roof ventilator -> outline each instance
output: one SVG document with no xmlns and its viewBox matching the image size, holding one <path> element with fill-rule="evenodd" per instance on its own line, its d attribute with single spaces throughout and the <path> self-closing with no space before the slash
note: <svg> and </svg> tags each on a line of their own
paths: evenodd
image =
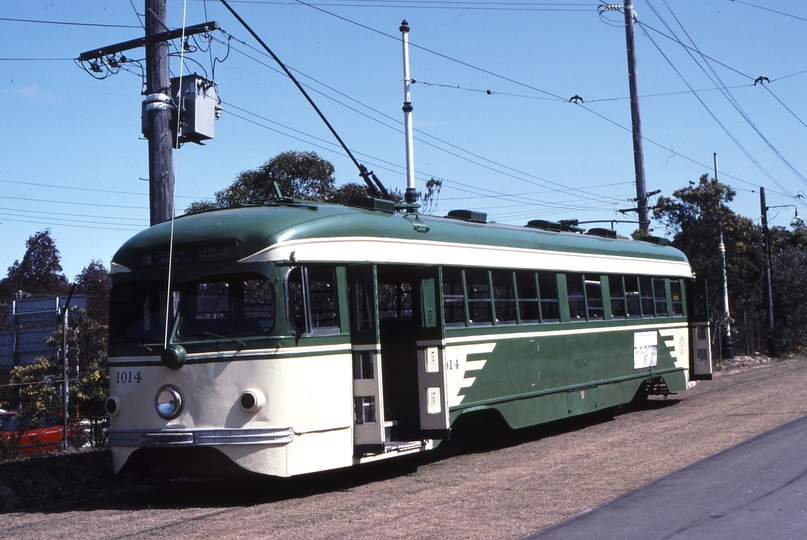
<svg viewBox="0 0 807 540">
<path fill-rule="evenodd" d="M 526 227 L 538 229 L 547 231 L 556 232 L 561 232 L 561 224 L 558 222 L 538 219 L 536 220 L 532 220 L 527 223 Z"/>
<path fill-rule="evenodd" d="M 348 206 L 367 209 L 373 211 L 379 211 L 387 213 L 394 213 L 396 208 L 395 202 L 384 199 L 369 197 L 353 197 L 348 202 Z"/>
<path fill-rule="evenodd" d="M 665 246 L 671 245 L 671 242 L 666 238 L 655 236 L 647 236 L 639 239 L 639 240 L 650 243 L 658 245 Z"/>
<path fill-rule="evenodd" d="M 617 239 L 617 233 L 614 229 L 600 228 L 592 228 L 587 230 L 586 234 L 588 235 L 597 236 L 610 239 Z"/>
<path fill-rule="evenodd" d="M 484 212 L 469 210 L 453 210 L 448 212 L 447 218 L 455 219 L 473 223 L 479 223 L 483 224 L 487 223 L 487 214 Z"/>
</svg>

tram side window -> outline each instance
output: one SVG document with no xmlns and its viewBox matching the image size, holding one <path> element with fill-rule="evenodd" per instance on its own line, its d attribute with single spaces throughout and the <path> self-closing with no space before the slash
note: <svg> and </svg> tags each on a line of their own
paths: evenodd
<svg viewBox="0 0 807 540">
<path fill-rule="evenodd" d="M 516 283 L 519 311 L 520 318 L 522 323 L 539 322 L 539 308 L 538 289 L 536 283 L 536 274 L 532 272 L 517 271 L 516 274 Z"/>
<path fill-rule="evenodd" d="M 667 316 L 668 314 L 666 288 L 666 280 L 663 278 L 653 278 L 653 291 L 655 303 L 655 312 L 656 316 Z"/>
<path fill-rule="evenodd" d="M 647 276 L 639 276 L 639 287 L 641 303 L 641 312 L 643 317 L 654 317 L 654 298 L 651 278 Z"/>
<path fill-rule="evenodd" d="M 302 268 L 297 267 L 290 270 L 287 279 L 287 298 L 288 322 L 291 330 L 296 333 L 305 333 L 307 328 L 306 317 L 304 289 Z"/>
<path fill-rule="evenodd" d="M 496 320 L 496 324 L 512 324 L 516 323 L 516 316 L 515 293 L 513 281 L 513 273 L 504 271 L 492 271 L 493 291 Z"/>
<path fill-rule="evenodd" d="M 412 287 L 410 282 L 401 282 L 399 283 L 378 283 L 379 319 L 412 319 Z"/>
<path fill-rule="evenodd" d="M 325 333 L 338 332 L 337 304 L 335 271 L 334 267 L 326 267 L 313 266 L 307 268 L 312 326 L 314 333 Z"/>
<path fill-rule="evenodd" d="M 443 268 L 443 308 L 445 324 L 448 326 L 464 326 L 465 322 L 464 299 L 462 283 L 462 274 L 461 270 L 454 268 Z"/>
<path fill-rule="evenodd" d="M 676 279 L 670 279 L 670 286 L 672 302 L 672 312 L 673 316 L 683 316 L 683 301 L 681 291 L 681 284 L 680 280 Z"/>
<path fill-rule="evenodd" d="M 468 299 L 469 318 L 472 324 L 492 324 L 491 301 L 491 294 L 489 280 L 489 274 L 487 271 L 467 270 L 465 274 Z"/>
<path fill-rule="evenodd" d="M 622 276 L 611 275 L 608 279 L 610 294 L 610 299 L 612 318 L 617 319 L 622 319 L 626 318 L 625 294 L 623 280 Z"/>
<path fill-rule="evenodd" d="M 599 276 L 586 275 L 584 279 L 587 310 L 587 315 L 589 320 L 596 320 L 604 318 L 604 307 L 603 303 L 601 282 Z"/>
<path fill-rule="evenodd" d="M 566 274 L 567 293 L 570 316 L 571 320 L 585 319 L 584 275 L 580 274 Z"/>
<path fill-rule="evenodd" d="M 641 305 L 639 293 L 639 281 L 637 276 L 625 276 L 624 280 L 625 286 L 626 311 L 629 318 L 637 318 L 641 317 Z"/>
<path fill-rule="evenodd" d="M 314 333 L 312 334 L 335 333 L 339 331 L 335 273 L 334 268 L 327 266 L 293 267 L 289 272 L 286 285 L 288 320 L 290 330 L 297 334 Z"/>
<path fill-rule="evenodd" d="M 558 322 L 560 318 L 558 284 L 558 278 L 556 274 L 552 273 L 538 273 L 538 281 L 541 309 L 541 322 Z"/>
</svg>

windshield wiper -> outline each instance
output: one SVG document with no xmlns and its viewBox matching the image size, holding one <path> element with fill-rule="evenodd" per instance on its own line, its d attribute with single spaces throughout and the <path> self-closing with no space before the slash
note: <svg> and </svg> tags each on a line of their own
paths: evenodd
<svg viewBox="0 0 807 540">
<path fill-rule="evenodd" d="M 136 342 L 138 346 L 142 347 L 146 349 L 150 352 L 154 352 L 153 347 L 146 344 L 141 341 L 133 336 L 125 336 L 115 344 L 118 346 L 127 346 L 127 344 L 121 342 L 124 339 L 131 340 Z"/>
<path fill-rule="evenodd" d="M 241 347 L 245 347 L 246 343 L 243 341 L 227 336 L 220 335 L 205 331 L 204 334 L 205 336 L 209 336 L 228 341 L 231 341 L 240 345 Z"/>
</svg>

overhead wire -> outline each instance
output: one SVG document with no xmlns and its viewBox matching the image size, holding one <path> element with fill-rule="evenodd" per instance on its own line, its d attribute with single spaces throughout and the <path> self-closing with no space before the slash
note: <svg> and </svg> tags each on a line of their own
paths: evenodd
<svg viewBox="0 0 807 540">
<path fill-rule="evenodd" d="M 804 183 L 807 184 L 807 180 L 772 144 L 756 125 L 729 91 L 707 59 L 701 54 L 686 30 L 664 0 L 663 0 L 674 17 L 695 48 L 685 48 L 687 53 L 721 92 L 740 115 L 792 173 Z M 783 190 L 788 191 L 781 183 L 762 166 L 727 128 L 724 123 L 720 121 L 711 109 L 696 95 L 697 99 L 723 130 L 761 172 Z M 676 67 L 672 63 L 668 56 L 663 53 L 658 45 L 645 30 L 645 34 L 674 70 L 691 90 L 691 86 Z M 692 55 L 693 50 L 703 57 L 712 74 L 707 73 L 701 64 Z M 648 5 L 669 31 L 676 35 L 653 6 L 650 0 L 645 0 Z M 639 23 L 641 27 L 645 27 L 644 23 Z"/>
<path fill-rule="evenodd" d="M 495 190 L 482 188 L 458 181 L 444 178 L 439 178 L 447 184 L 452 186 L 457 190 L 489 198 L 516 201 L 525 201 L 531 204 L 541 204 L 554 207 L 555 202 L 527 198 L 522 195 L 514 195 Z M 262 117 L 239 108 L 246 113 L 283 127 L 306 137 L 310 137 L 325 144 L 331 144 L 330 148 L 295 135 L 292 135 L 271 127 L 262 125 L 260 122 L 229 112 L 230 115 L 285 136 L 303 142 L 320 149 L 334 153 L 339 153 L 332 143 Z M 377 168 L 398 174 L 402 174 L 402 166 L 397 164 L 388 162 L 376 157 L 353 150 L 356 154 L 368 158 L 368 162 Z M 424 173 L 420 171 L 416 171 L 419 180 L 425 181 L 436 176 Z M 379 165 L 379 163 L 385 163 L 390 166 Z M 231 103 L 227 107 L 234 107 Z"/>
<path fill-rule="evenodd" d="M 482 160 L 491 165 L 484 164 L 436 145 L 418 136 L 416 140 L 459 158 L 492 171 L 527 183 L 544 187 L 551 185 L 556 186 L 556 191 L 566 193 L 571 190 L 582 194 L 581 197 L 600 202 L 602 195 L 586 193 L 576 188 L 561 183 L 548 180 L 510 167 L 470 151 L 461 148 L 448 142 L 420 131 L 419 134 L 456 149 L 477 159 Z M 394 122 L 397 126 L 391 126 L 345 104 L 328 95 L 313 89 L 313 91 L 345 107 L 384 125 L 390 128 L 397 129 L 400 121 L 376 110 L 301 72 L 289 65 L 290 69 L 336 93 L 353 101 L 373 112 Z M 234 51 L 251 59 L 279 74 L 284 75 L 279 70 L 260 61 L 238 49 L 237 47 L 233 47 Z M 262 51 L 256 49 L 243 41 L 225 33 L 228 37 L 228 41 L 235 41 L 263 55 Z M 500 170 L 495 167 L 503 168 L 510 172 Z"/>
<path fill-rule="evenodd" d="M 410 46 L 429 53 L 449 61 L 486 74 L 491 76 L 560 100 L 565 102 L 568 99 L 528 84 L 508 77 L 455 58 L 450 56 L 410 42 Z M 303 1 L 304 0 L 293 0 L 297 3 L 311 8 L 348 23 L 393 40 L 398 41 L 398 37 L 357 22 Z"/>
<path fill-rule="evenodd" d="M 412 46 L 465 66 L 502 79 L 528 88 L 549 96 L 566 101 L 566 99 L 561 97 L 556 94 L 539 89 L 508 77 L 501 76 L 497 74 L 462 61 L 426 48 L 410 43 Z M 372 28 L 342 16 L 335 14 L 331 12 L 309 4 L 301 0 L 295 0 L 297 3 L 302 4 L 344 21 L 358 26 L 362 28 L 392 39 L 397 39 L 396 37 Z M 695 51 L 706 59 L 710 60 L 728 69 L 737 73 L 750 80 L 755 80 L 752 76 L 748 75 L 709 56 L 694 48 L 688 46 L 675 37 L 671 37 L 657 30 L 652 29 L 660 34 L 674 41 L 683 47 L 688 50 Z M 778 152 L 755 126 L 753 126 L 758 133 L 780 159 L 798 177 L 803 178 L 799 172 Z M 717 90 L 725 93 L 728 87 L 721 82 L 721 84 L 715 84 Z M 748 154 L 752 162 L 759 163 L 753 157 Z M 695 92 L 693 88 L 687 84 L 691 93 Z M 653 42 L 656 48 L 660 50 L 659 45 Z M 601 0 L 601 4 L 606 4 L 605 0 Z M 781 189 L 785 190 L 784 186 L 779 185 Z M 585 108 L 591 112 L 594 112 L 587 108 Z M 698 163 L 696 160 L 691 161 Z"/>
<path fill-rule="evenodd" d="M 432 50 L 410 43 L 410 45 L 443 58 L 460 64 L 498 78 L 533 90 L 566 102 L 567 100 L 558 95 L 521 82 L 508 77 L 502 76 L 488 70 L 473 65 Z M 294 0 L 298 3 L 312 8 L 331 16 L 370 31 L 391 39 L 397 39 L 397 37 L 380 31 L 367 26 L 342 16 L 333 13 L 329 11 L 310 4 L 301 0 Z M 678 153 L 675 153 L 699 165 L 706 165 L 691 158 L 689 158 Z M 657 143 L 653 143 L 667 150 L 672 150 Z M 738 71 L 737 72 L 746 77 L 751 77 Z M 595 112 L 589 108 L 583 107 L 590 112 Z M 606 119 L 618 126 L 619 124 L 608 119 Z M 749 154 L 749 158 L 753 160 L 753 156 Z M 594 113 L 603 118 L 606 118 L 596 113 Z M 690 93 L 694 90 L 690 87 Z M 729 69 L 734 69 L 727 66 L 725 66 Z M 746 181 L 736 178 L 739 180 L 744 182 Z M 784 186 L 779 186 L 784 190 Z M 603 0 L 601 3 L 606 4 Z M 731 175 L 723 175 L 727 177 Z M 749 181 L 749 185 L 753 185 Z M 654 45 L 659 48 L 657 44 Z M 624 130 L 624 126 L 621 126 Z"/>
<path fill-rule="evenodd" d="M 542 97 L 539 99 L 564 99 L 565 102 L 565 98 L 561 98 L 561 97 L 556 95 L 549 92 L 544 92 L 546 96 L 547 95 L 551 97 Z M 318 9 L 316 6 L 310 5 L 304 2 L 296 2 L 298 3 L 306 5 L 313 8 Z M 541 92 L 543 90 L 533 88 L 534 92 L 535 91 Z M 705 165 L 694 160 L 690 160 L 700 165 Z M 664 148 L 667 150 L 672 150 L 669 148 L 667 148 L 661 145 L 658 145 L 662 148 Z M 461 64 L 467 65 L 470 67 L 474 67 L 469 64 L 466 64 L 460 61 Z M 681 157 L 687 157 L 677 153 L 673 152 L 677 155 Z M 344 19 L 354 24 L 358 24 L 359 23 L 354 23 L 348 19 Z M 373 29 L 366 27 L 362 25 L 358 25 L 371 30 Z M 378 33 L 392 37 L 388 35 L 383 33 L 384 32 L 378 32 Z M 506 77 L 503 77 L 504 80 L 511 80 Z M 445 56 L 444 57 L 452 60 L 454 60 L 449 57 Z M 429 52 L 433 52 L 427 49 L 423 49 Z M 325 13 L 332 14 L 329 12 L 325 11 Z M 263 2 L 254 2 L 257 3 L 265 3 Z M 458 4 L 464 4 L 462 3 L 455 3 Z M 590 111 L 588 112 L 593 112 L 588 109 L 586 109 Z M 527 85 L 525 86 L 529 87 L 531 86 Z M 398 39 L 396 38 L 393 37 L 393 39 Z M 334 4 L 329 4 L 332 5 L 336 5 Z M 364 5 L 366 4 L 362 4 L 360 5 Z M 465 152 L 465 150 L 461 151 Z M 433 7 L 437 8 L 436 6 Z M 435 53 L 438 54 L 439 56 L 439 53 Z M 338 17 L 341 18 L 343 17 Z M 481 70 L 484 71 L 486 70 Z M 653 143 L 656 144 L 658 143 Z"/>
<path fill-rule="evenodd" d="M 576 12 L 590 10 L 593 3 L 558 3 L 536 2 L 458 2 L 431 0 L 393 0 L 389 1 L 383 0 L 338 0 L 334 1 L 318 0 L 315 4 L 331 7 L 394 8 L 439 10 L 496 11 L 539 11 Z M 287 0 L 230 0 L 230 3 L 239 4 L 278 5 L 289 5 Z"/>
<path fill-rule="evenodd" d="M 426 51 L 437 55 L 452 61 L 457 62 L 468 67 L 481 71 L 485 73 L 493 75 L 507 81 L 516 83 L 531 89 L 538 92 L 541 92 L 546 95 L 551 96 L 549 97 L 538 98 L 540 99 L 565 99 L 554 94 L 542 90 L 529 85 L 524 84 L 507 77 L 499 75 L 484 69 L 465 62 L 461 61 L 431 50 L 421 47 L 420 48 Z M 317 9 L 326 13 L 330 15 L 335 16 L 353 24 L 357 24 L 357 25 L 367 29 L 372 30 L 385 36 L 390 37 L 397 40 L 397 37 L 378 31 L 345 18 L 339 16 L 327 11 L 320 9 L 316 6 L 311 5 L 304 2 L 298 2 L 298 3 Z M 501 164 L 478 155 L 468 151 L 452 145 L 454 147 L 461 151 L 461 152 L 466 153 L 475 157 L 481 159 L 500 167 L 506 167 L 505 165 Z M 499 173 L 503 173 L 495 168 L 487 167 L 481 163 L 475 162 L 457 154 L 449 152 L 451 154 L 462 159 L 465 159 L 476 165 L 485 167 L 493 171 Z M 540 182 L 550 182 L 550 181 L 536 177 L 522 171 L 516 171 L 515 169 L 511 169 L 519 174 L 531 176 L 535 178 Z M 514 178 L 520 180 L 537 185 L 541 185 L 541 184 L 516 176 L 508 175 Z M 568 187 L 560 183 L 551 182 L 559 187 L 558 191 L 559 190 L 568 190 Z M 591 198 L 594 200 L 598 200 L 602 197 L 598 195 L 595 195 Z M 434 139 L 444 144 L 451 144 L 445 141 L 435 138 Z M 590 9 L 591 4 L 581 4 L 581 6 L 587 6 L 586 9 Z M 419 141 L 426 144 L 431 144 L 427 141 Z M 436 148 L 440 148 L 438 146 L 432 145 Z M 424 134 L 428 137 L 432 137 L 427 134 Z M 139 15 L 135 9 L 135 13 L 139 16 Z M 123 26 L 126 27 L 132 27 L 130 26 Z M 508 95 L 503 93 L 499 94 Z M 444 151 L 444 149 L 440 149 Z"/>
<path fill-rule="evenodd" d="M 118 195 L 125 195 L 148 196 L 148 193 L 140 192 L 135 192 L 116 190 L 111 190 L 96 188 L 91 188 L 72 186 L 68 186 L 35 182 L 19 181 L 0 179 L 0 183 L 24 185 L 51 188 L 87 192 L 104 193 Z M 182 196 L 176 196 L 180 198 L 197 199 L 202 197 Z"/>
<path fill-rule="evenodd" d="M 90 23 L 59 21 L 54 21 L 31 19 L 12 18 L 0 17 L 0 21 L 42 24 L 66 26 L 93 27 L 104 28 L 123 28 L 128 29 L 135 28 L 139 28 L 138 26 L 114 24 Z"/>
<path fill-rule="evenodd" d="M 769 7 L 757 5 L 743 0 L 731 0 L 733 3 L 746 5 L 777 14 L 803 21 L 807 21 L 807 18 L 798 16 L 788 13 L 773 9 Z"/>
</svg>

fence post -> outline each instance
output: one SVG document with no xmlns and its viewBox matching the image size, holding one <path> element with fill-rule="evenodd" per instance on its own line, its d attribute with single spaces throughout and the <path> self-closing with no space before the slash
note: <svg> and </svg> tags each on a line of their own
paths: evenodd
<svg viewBox="0 0 807 540">
<path fill-rule="evenodd" d="M 68 375 L 67 335 L 68 327 L 68 320 L 69 306 L 74 292 L 75 284 L 73 284 L 61 312 L 62 320 L 62 349 L 63 371 L 63 420 L 64 424 L 63 441 L 63 448 L 65 451 L 68 447 L 68 404 L 69 398 Z"/>
</svg>

